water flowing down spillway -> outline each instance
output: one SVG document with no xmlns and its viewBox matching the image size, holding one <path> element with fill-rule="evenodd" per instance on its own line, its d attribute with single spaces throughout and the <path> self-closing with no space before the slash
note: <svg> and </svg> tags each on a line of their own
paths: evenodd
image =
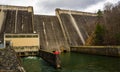
<svg viewBox="0 0 120 72">
<path fill-rule="evenodd" d="M 72 23 L 76 30 L 79 36 L 80 37 L 83 44 L 84 46 L 85 42 L 85 41 L 82 35 L 82 34 L 79 29 L 75 20 L 71 14 L 69 14 L 72 22 L 74 23 Z"/>
<path fill-rule="evenodd" d="M 45 23 L 43 21 L 43 29 L 46 42 L 46 48 L 47 48 L 49 43 L 48 42 L 46 31 L 45 27 Z"/>
<path fill-rule="evenodd" d="M 59 22 L 56 16 L 49 16 L 39 15 L 35 15 L 34 18 L 35 18 L 34 23 L 35 23 L 34 28 L 39 35 L 40 37 L 40 42 L 41 48 L 48 51 L 52 51 L 58 49 L 56 50 L 60 50 L 60 48 L 64 48 L 63 47 L 68 50 L 69 48 L 68 44 L 65 38 L 63 33 Z"/>
<path fill-rule="evenodd" d="M 15 34 L 17 30 L 17 20 L 18 10 L 16 10 L 15 19 Z"/>
<path fill-rule="evenodd" d="M 46 62 L 42 59 L 38 57 L 30 57 L 22 58 L 23 63 L 22 63 L 24 68 L 26 69 L 26 72 L 119 72 L 120 70 L 120 58 L 110 57 L 102 56 L 90 55 L 86 54 L 72 53 L 62 53 L 60 56 L 62 64 L 62 68 L 60 69 L 56 69 L 51 66 Z"/>
</svg>

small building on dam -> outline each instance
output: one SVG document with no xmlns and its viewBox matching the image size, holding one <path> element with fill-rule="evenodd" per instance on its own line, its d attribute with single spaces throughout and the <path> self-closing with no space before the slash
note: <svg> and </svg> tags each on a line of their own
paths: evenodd
<svg viewBox="0 0 120 72">
<path fill-rule="evenodd" d="M 34 55 L 37 55 L 40 48 L 39 45 L 40 44 L 39 41 L 39 35 L 37 34 L 4 34 L 4 41 L 7 42 L 11 43 L 10 44 L 11 47 L 12 45 L 12 48 L 16 51 L 19 56 L 25 56 L 32 55 L 30 56 Z M 4 43 L 6 44 L 8 43 Z"/>
</svg>

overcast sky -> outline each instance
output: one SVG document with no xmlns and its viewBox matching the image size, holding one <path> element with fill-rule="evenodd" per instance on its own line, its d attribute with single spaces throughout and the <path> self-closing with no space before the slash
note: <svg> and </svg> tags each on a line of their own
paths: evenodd
<svg viewBox="0 0 120 72">
<path fill-rule="evenodd" d="M 109 2 L 113 3 L 113 4 L 118 2 L 119 1 L 120 1 L 120 0 L 4 0 L 0 0 L 0 4 L 5 5 L 11 5 L 26 6 L 33 6 L 34 10 L 35 15 L 36 14 L 40 14 L 53 15 L 55 14 L 55 10 L 56 8 L 67 9 L 80 11 L 91 12 L 97 12 L 98 9 L 101 9 L 102 10 L 104 6 L 105 3 Z"/>
</svg>

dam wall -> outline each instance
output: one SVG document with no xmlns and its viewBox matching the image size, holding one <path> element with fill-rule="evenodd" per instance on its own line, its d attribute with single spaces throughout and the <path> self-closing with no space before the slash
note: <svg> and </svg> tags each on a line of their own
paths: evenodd
<svg viewBox="0 0 120 72">
<path fill-rule="evenodd" d="M 16 6 L 0 5 L 0 11 L 3 13 L 1 13 L 4 20 L 2 20 L 0 26 L 1 24 L 0 41 L 4 42 L 3 37 L 3 36 L 5 33 L 10 34 L 18 33 L 16 34 L 34 33 L 38 33 L 40 37 L 40 48 L 44 50 L 50 51 L 50 52 L 57 49 L 57 50 L 61 51 L 66 50 L 70 51 L 70 46 L 78 46 L 85 45 L 85 43 L 89 36 L 92 32 L 94 29 L 93 27 L 91 30 L 91 26 L 95 26 L 94 25 L 96 21 L 96 16 L 98 15 L 94 13 L 90 13 L 77 11 L 68 10 L 56 9 L 56 16 L 38 15 L 34 15 L 33 12 L 33 7 L 30 6 L 26 7 L 20 6 Z"/>
<path fill-rule="evenodd" d="M 36 34 L 37 32 L 40 36 L 40 40 L 41 44 L 40 45 L 41 49 L 47 50 L 48 51 L 52 51 L 56 49 L 61 50 L 69 50 L 69 46 L 80 46 L 85 45 L 86 41 L 94 30 L 94 24 L 96 23 L 97 19 L 97 14 L 93 13 L 91 13 L 76 11 L 68 10 L 56 9 L 56 16 L 39 15 L 34 15 L 34 30 Z M 93 28 L 91 27 L 92 25 L 93 27 Z"/>
<path fill-rule="evenodd" d="M 94 29 L 94 25 L 96 22 L 97 18 L 97 14 L 93 13 L 82 12 L 78 11 L 64 10 L 60 9 L 56 9 L 56 16 L 57 16 L 61 26 L 63 32 L 69 45 L 72 46 L 78 46 L 85 45 L 85 43 L 89 36 L 93 31 Z M 92 30 L 91 27 L 91 26 L 93 26 Z"/>
<path fill-rule="evenodd" d="M 33 30 L 32 27 L 33 29 L 32 24 L 32 13 L 27 12 L 27 11 L 13 10 L 7 10 L 6 13 L 6 18 L 4 26 L 4 32 L 7 33 L 32 33 L 33 31 Z"/>
<path fill-rule="evenodd" d="M 51 52 L 57 50 L 55 49 L 60 50 L 65 50 L 63 49 L 68 50 L 69 50 L 69 47 L 67 42 L 64 36 L 59 22 L 56 16 L 52 16 L 40 15 L 34 15 L 34 25 L 35 23 L 34 28 L 36 32 L 37 33 L 38 33 L 40 37 L 40 48 L 44 50 L 50 51 Z"/>
<path fill-rule="evenodd" d="M 3 11 L 1 11 L 0 14 L 1 19 L 0 20 L 0 33 L 2 28 L 2 27 L 5 17 L 5 15 Z"/>
<path fill-rule="evenodd" d="M 70 14 L 81 15 L 93 16 L 97 16 L 97 14 L 95 13 L 84 12 L 80 11 L 70 10 L 61 9 L 57 8 L 56 11 L 57 12 L 60 14 L 64 14 L 63 13 L 65 14 L 72 13 Z"/>
<path fill-rule="evenodd" d="M 71 52 L 85 53 L 90 54 L 98 55 L 111 56 L 120 57 L 120 46 L 80 46 L 78 47 L 71 47 Z"/>
<path fill-rule="evenodd" d="M 33 7 L 29 7 L 15 6 L 9 6 L 5 5 L 7 6 L 1 5 L 0 8 L 1 13 L 0 13 L 2 17 L 4 17 L 0 25 L 1 25 L 0 38 L 1 41 L 3 41 L 3 34 L 6 33 L 33 33 L 33 29 L 34 31 L 33 26 L 34 28 L 33 23 Z"/>
<path fill-rule="evenodd" d="M 27 7 L 23 6 L 18 6 L 6 5 L 0 5 L 0 10 L 4 10 L 2 11 L 9 10 L 19 10 L 24 11 L 33 12 L 33 7 L 31 6 L 25 6 Z"/>
</svg>

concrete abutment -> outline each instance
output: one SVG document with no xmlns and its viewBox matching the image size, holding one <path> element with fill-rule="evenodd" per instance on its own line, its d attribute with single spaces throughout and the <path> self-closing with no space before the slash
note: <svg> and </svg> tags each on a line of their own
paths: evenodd
<svg viewBox="0 0 120 72">
<path fill-rule="evenodd" d="M 80 46 L 78 47 L 71 47 L 71 52 L 85 53 L 89 54 L 100 55 L 109 56 L 120 57 L 120 46 Z"/>
</svg>

